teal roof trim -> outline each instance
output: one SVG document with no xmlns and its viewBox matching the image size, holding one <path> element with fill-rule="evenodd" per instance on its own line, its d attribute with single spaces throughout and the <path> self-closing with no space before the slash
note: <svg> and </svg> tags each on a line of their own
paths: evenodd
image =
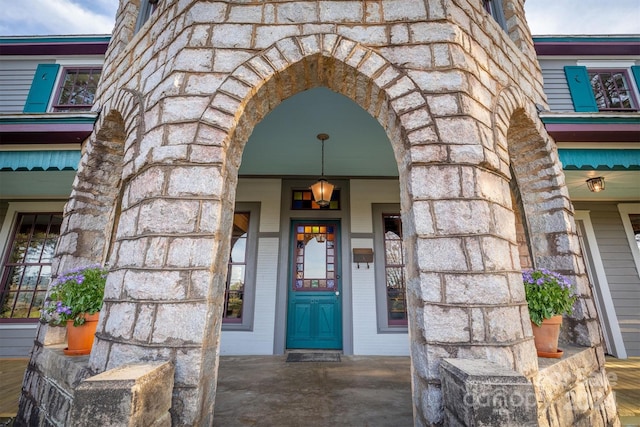
<svg viewBox="0 0 640 427">
<path fill-rule="evenodd" d="M 634 114 L 633 116 L 627 117 L 577 117 L 573 116 L 555 117 L 541 116 L 541 120 L 546 124 L 640 124 L 640 115 Z"/>
<path fill-rule="evenodd" d="M 47 117 L 47 114 L 42 114 L 35 117 L 33 115 L 22 117 L 15 116 L 7 117 L 0 117 L 0 125 L 20 125 L 43 124 L 94 124 L 97 119 L 97 113 L 85 113 L 87 116 L 80 117 L 76 116 L 66 117 L 62 117 L 58 115 L 54 117 Z"/>
<path fill-rule="evenodd" d="M 5 44 L 22 44 L 45 43 L 66 43 L 109 42 L 111 38 L 110 35 L 80 36 L 75 36 L 71 35 L 69 36 L 8 36 L 0 37 L 0 43 Z"/>
<path fill-rule="evenodd" d="M 558 149 L 559 155 L 564 170 L 640 170 L 640 150 L 630 149 Z"/>
<path fill-rule="evenodd" d="M 532 36 L 534 43 L 546 42 L 559 43 L 574 43 L 585 42 L 589 43 L 598 42 L 606 43 L 627 42 L 640 42 L 640 36 Z"/>
<path fill-rule="evenodd" d="M 0 151 L 0 171 L 52 171 L 73 170 L 77 171 L 81 156 L 80 150 L 43 150 L 39 151 Z"/>
</svg>

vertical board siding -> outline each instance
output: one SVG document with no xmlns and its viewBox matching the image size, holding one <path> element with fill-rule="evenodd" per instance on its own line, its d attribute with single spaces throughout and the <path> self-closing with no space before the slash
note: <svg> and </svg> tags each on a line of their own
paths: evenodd
<svg viewBox="0 0 640 427">
<path fill-rule="evenodd" d="M 30 59 L 10 60 L 3 58 L 0 62 L 0 113 L 22 113 L 38 64 L 54 64 L 54 60 L 41 60 Z"/>
<path fill-rule="evenodd" d="M 544 90 L 547 97 L 549 107 L 551 111 L 574 111 L 574 106 L 564 70 L 564 67 L 568 65 L 575 65 L 575 61 L 563 60 L 540 59 L 540 64 L 542 71 Z"/>
<path fill-rule="evenodd" d="M 575 202 L 575 208 L 579 210 L 590 210 L 590 215 L 612 297 L 626 350 L 629 357 L 640 356 L 640 278 L 637 271 L 617 206 L 617 203 L 603 203 Z"/>
</svg>

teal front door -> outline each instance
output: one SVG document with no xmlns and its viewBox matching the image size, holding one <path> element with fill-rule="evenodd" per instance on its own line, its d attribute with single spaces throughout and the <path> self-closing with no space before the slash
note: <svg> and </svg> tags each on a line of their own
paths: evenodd
<svg viewBox="0 0 640 427">
<path fill-rule="evenodd" d="M 287 349 L 342 349 L 342 320 L 341 297 L 339 227 L 339 221 L 305 221 L 292 221 L 290 249 L 290 260 L 288 290 L 287 338 Z"/>
</svg>

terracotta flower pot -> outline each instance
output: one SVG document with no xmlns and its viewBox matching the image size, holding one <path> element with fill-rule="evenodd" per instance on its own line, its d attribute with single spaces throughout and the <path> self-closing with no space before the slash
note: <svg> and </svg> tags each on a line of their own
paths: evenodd
<svg viewBox="0 0 640 427">
<path fill-rule="evenodd" d="M 560 328 L 562 321 L 562 315 L 557 315 L 548 319 L 544 319 L 540 327 L 532 322 L 532 326 L 535 346 L 539 357 L 554 358 L 561 358 L 563 351 L 558 349 L 558 343 Z"/>
<path fill-rule="evenodd" d="M 67 331 L 67 335 L 68 347 L 62 351 L 65 355 L 70 356 L 88 355 L 90 353 L 94 339 L 99 317 L 99 312 L 92 315 L 86 314 L 84 315 L 85 323 L 79 326 L 73 326 L 73 320 L 68 320 L 66 325 Z"/>
</svg>

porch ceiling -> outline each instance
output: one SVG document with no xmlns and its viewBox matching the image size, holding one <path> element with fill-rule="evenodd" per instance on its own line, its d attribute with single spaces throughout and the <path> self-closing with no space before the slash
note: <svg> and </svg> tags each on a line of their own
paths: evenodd
<svg viewBox="0 0 640 427">
<path fill-rule="evenodd" d="M 604 170 L 565 170 L 564 173 L 567 186 L 571 199 L 575 201 L 597 200 L 602 201 L 640 201 L 640 171 L 636 170 L 628 170 L 624 171 L 614 170 L 602 171 Z M 603 175 L 605 179 L 605 190 L 597 193 L 589 191 L 586 184 L 586 179 Z"/>
<path fill-rule="evenodd" d="M 376 120 L 353 101 L 326 88 L 315 88 L 296 95 L 284 101 L 256 126 L 245 148 L 239 172 L 240 176 L 319 176 L 321 172 L 321 143 L 316 137 L 319 133 L 327 133 L 330 137 L 325 143 L 325 175 L 345 177 L 350 176 L 389 177 L 398 177 L 398 170 L 390 143 L 384 130 Z"/>
</svg>

